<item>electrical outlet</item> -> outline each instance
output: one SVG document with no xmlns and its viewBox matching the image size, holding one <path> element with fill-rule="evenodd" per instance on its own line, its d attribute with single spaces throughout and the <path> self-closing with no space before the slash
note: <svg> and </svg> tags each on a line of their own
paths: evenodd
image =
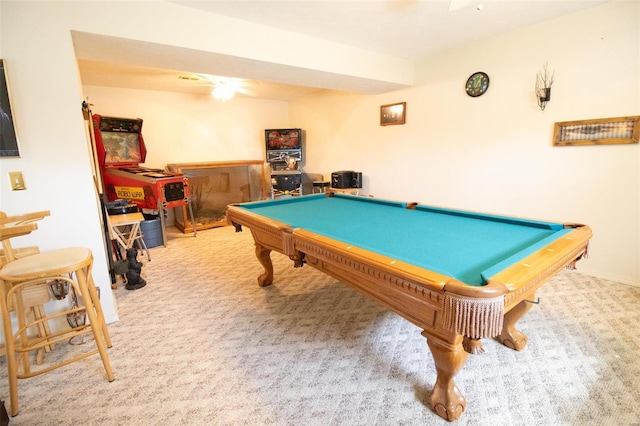
<svg viewBox="0 0 640 426">
<path fill-rule="evenodd" d="M 26 190 L 26 187 L 24 183 L 24 179 L 22 173 L 23 172 L 17 171 L 15 172 L 9 172 L 9 176 L 12 190 Z"/>
</svg>

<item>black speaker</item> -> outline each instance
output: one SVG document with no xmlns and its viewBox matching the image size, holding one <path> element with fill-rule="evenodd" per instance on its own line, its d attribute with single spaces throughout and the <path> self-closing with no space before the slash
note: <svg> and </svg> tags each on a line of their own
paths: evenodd
<svg viewBox="0 0 640 426">
<path fill-rule="evenodd" d="M 332 173 L 331 183 L 331 187 L 340 189 L 349 188 L 351 187 L 352 182 L 353 171 L 338 171 Z"/>
<path fill-rule="evenodd" d="M 362 188 L 362 172 L 353 172 L 352 174 L 351 183 L 351 187 L 354 188 Z"/>
</svg>

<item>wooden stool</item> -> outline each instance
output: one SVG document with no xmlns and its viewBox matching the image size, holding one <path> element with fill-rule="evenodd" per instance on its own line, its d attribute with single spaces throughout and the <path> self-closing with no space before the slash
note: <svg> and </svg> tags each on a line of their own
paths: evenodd
<svg viewBox="0 0 640 426">
<path fill-rule="evenodd" d="M 36 246 L 13 248 L 10 242 L 10 238 L 30 233 L 35 227 L 32 222 L 38 221 L 50 215 L 49 211 L 41 211 L 18 215 L 9 217 L 5 212 L 0 211 L 0 228 L 2 247 L 0 250 L 0 268 L 9 262 L 19 258 L 39 253 L 39 248 Z M 31 311 L 35 319 L 41 319 L 45 317 L 44 304 L 49 302 L 50 298 L 48 290 L 45 286 L 37 286 L 26 289 L 22 299 L 24 308 Z M 48 322 L 37 322 L 38 336 L 41 337 L 51 334 Z M 39 349 L 36 362 L 38 365 L 42 364 L 44 353 L 54 349 L 54 345 L 50 345 Z M 5 345 L 1 344 L 1 354 L 6 356 Z M 15 302 L 9 305 L 10 310 L 15 309 Z M 16 228 L 16 225 L 26 225 L 31 225 Z"/>
<path fill-rule="evenodd" d="M 41 319 L 45 317 L 44 304 L 50 301 L 50 295 L 46 286 L 36 286 L 27 288 L 23 295 L 23 302 L 25 309 L 29 310 L 35 319 Z M 14 248 L 14 259 L 39 253 L 38 247 L 32 247 Z M 37 323 L 37 330 L 39 338 L 51 334 L 48 322 Z M 40 365 L 43 363 L 44 353 L 54 349 L 54 345 L 50 345 L 38 351 L 36 364 Z M 0 268 L 6 264 L 8 260 L 4 253 L 4 250 L 0 250 Z M 5 347 L 3 342 L 0 346 L 0 355 L 5 355 Z M 10 305 L 8 309 L 13 310 L 13 306 Z"/>
<path fill-rule="evenodd" d="M 9 415 L 14 416 L 19 413 L 17 380 L 36 376 L 99 353 L 109 381 L 113 381 L 114 377 L 106 349 L 112 345 L 97 291 L 91 273 L 93 258 L 90 249 L 79 247 L 72 247 L 40 253 L 11 261 L 0 269 L 0 280 L 4 281 L 0 288 L 0 304 L 7 357 L 10 403 Z M 49 280 L 67 281 L 85 306 L 75 305 L 70 309 L 27 322 L 24 312 L 23 292 L 34 286 L 46 286 Z M 93 332 L 96 348 L 36 371 L 32 371 L 29 356 L 29 352 L 90 332 Z M 54 318 L 81 315 L 85 312 L 88 320 L 77 324 L 71 328 L 58 331 L 33 339 L 27 339 L 26 331 L 29 327 L 41 324 Z M 14 333 L 9 308 L 14 302 L 18 328 Z M 30 224 L 0 229 L 2 231 L 27 227 L 35 230 L 35 225 Z M 28 231 L 24 230 L 19 235 L 25 235 Z M 3 232 L 3 240 L 9 233 Z M 21 361 L 22 371 L 18 370 Z"/>
</svg>

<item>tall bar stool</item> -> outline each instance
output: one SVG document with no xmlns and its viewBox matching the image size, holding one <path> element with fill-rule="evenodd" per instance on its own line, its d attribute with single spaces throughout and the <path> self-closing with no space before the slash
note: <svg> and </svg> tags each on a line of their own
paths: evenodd
<svg viewBox="0 0 640 426">
<path fill-rule="evenodd" d="M 0 238 L 2 242 L 4 254 L 9 260 L 0 270 L 0 306 L 5 343 L 9 385 L 10 405 L 9 415 L 16 416 L 19 411 L 17 379 L 30 378 L 70 364 L 96 354 L 100 355 L 108 381 L 113 381 L 114 377 L 106 349 L 112 346 L 98 294 L 91 272 L 93 258 L 90 250 L 82 247 L 72 247 L 43 252 L 16 259 L 9 239 L 28 234 L 38 228 L 34 223 L 20 223 L 6 224 L 6 218 L 0 218 Z M 26 319 L 23 293 L 36 286 L 47 286 L 53 280 L 67 283 L 84 305 L 75 304 L 69 309 L 32 320 Z M 31 352 L 88 333 L 93 333 L 95 348 L 70 357 L 62 361 L 40 368 L 32 370 L 29 356 Z M 35 325 L 38 326 L 58 317 L 66 317 L 70 327 L 33 338 L 27 338 L 27 329 Z M 17 320 L 17 328 L 15 331 L 11 319 L 11 310 L 12 306 Z"/>
<path fill-rule="evenodd" d="M 25 310 L 36 319 L 41 319 L 45 317 L 44 305 L 51 299 L 48 289 L 44 286 L 34 286 L 25 290 L 22 300 Z M 8 217 L 5 212 L 0 211 L 0 227 L 7 223 L 14 223 L 23 224 L 42 219 L 50 214 L 48 211 L 43 211 Z M 8 255 L 5 255 L 4 249 L 0 249 L 0 268 L 10 261 L 27 256 L 39 253 L 39 248 L 35 246 L 27 247 L 12 247 Z M 43 337 L 52 333 L 47 321 L 37 323 L 37 329 L 38 337 Z M 36 361 L 37 365 L 42 365 L 44 358 L 44 353 L 49 352 L 55 348 L 55 344 L 39 349 Z M 0 346 L 0 356 L 5 356 L 5 346 L 3 342 Z M 15 309 L 15 306 L 9 305 L 10 310 Z M 7 240 L 6 245 L 10 244 Z"/>
<path fill-rule="evenodd" d="M 29 315 L 31 315 L 36 319 L 41 319 L 46 316 L 44 308 L 44 304 L 50 301 L 51 297 L 46 286 L 34 286 L 27 288 L 23 294 L 23 304 Z M 14 248 L 16 258 L 22 257 L 39 253 L 38 247 L 33 247 Z M 52 334 L 48 322 L 36 323 L 37 329 L 38 337 L 43 337 Z M 44 360 L 44 353 L 49 352 L 55 348 L 55 345 L 51 345 L 39 350 L 36 360 L 37 365 L 41 365 Z M 4 250 L 0 249 L 0 268 L 7 263 L 6 257 L 4 254 Z M 5 356 L 5 346 L 3 342 L 0 346 L 0 356 Z M 10 310 L 15 309 L 15 306 L 8 305 Z"/>
</svg>

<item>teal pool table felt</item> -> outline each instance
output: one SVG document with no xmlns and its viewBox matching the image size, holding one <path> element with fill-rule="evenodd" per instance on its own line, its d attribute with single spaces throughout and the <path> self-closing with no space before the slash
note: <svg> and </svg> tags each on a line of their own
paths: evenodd
<svg viewBox="0 0 640 426">
<path fill-rule="evenodd" d="M 398 260 L 455 278 L 467 284 L 477 286 L 485 284 L 487 279 L 569 232 L 561 223 L 538 221 L 419 205 L 412 209 L 406 209 L 406 203 L 337 194 L 331 197 L 321 194 L 247 203 L 239 206 L 258 214 L 289 225 L 293 228 L 300 228 Z"/>
</svg>

